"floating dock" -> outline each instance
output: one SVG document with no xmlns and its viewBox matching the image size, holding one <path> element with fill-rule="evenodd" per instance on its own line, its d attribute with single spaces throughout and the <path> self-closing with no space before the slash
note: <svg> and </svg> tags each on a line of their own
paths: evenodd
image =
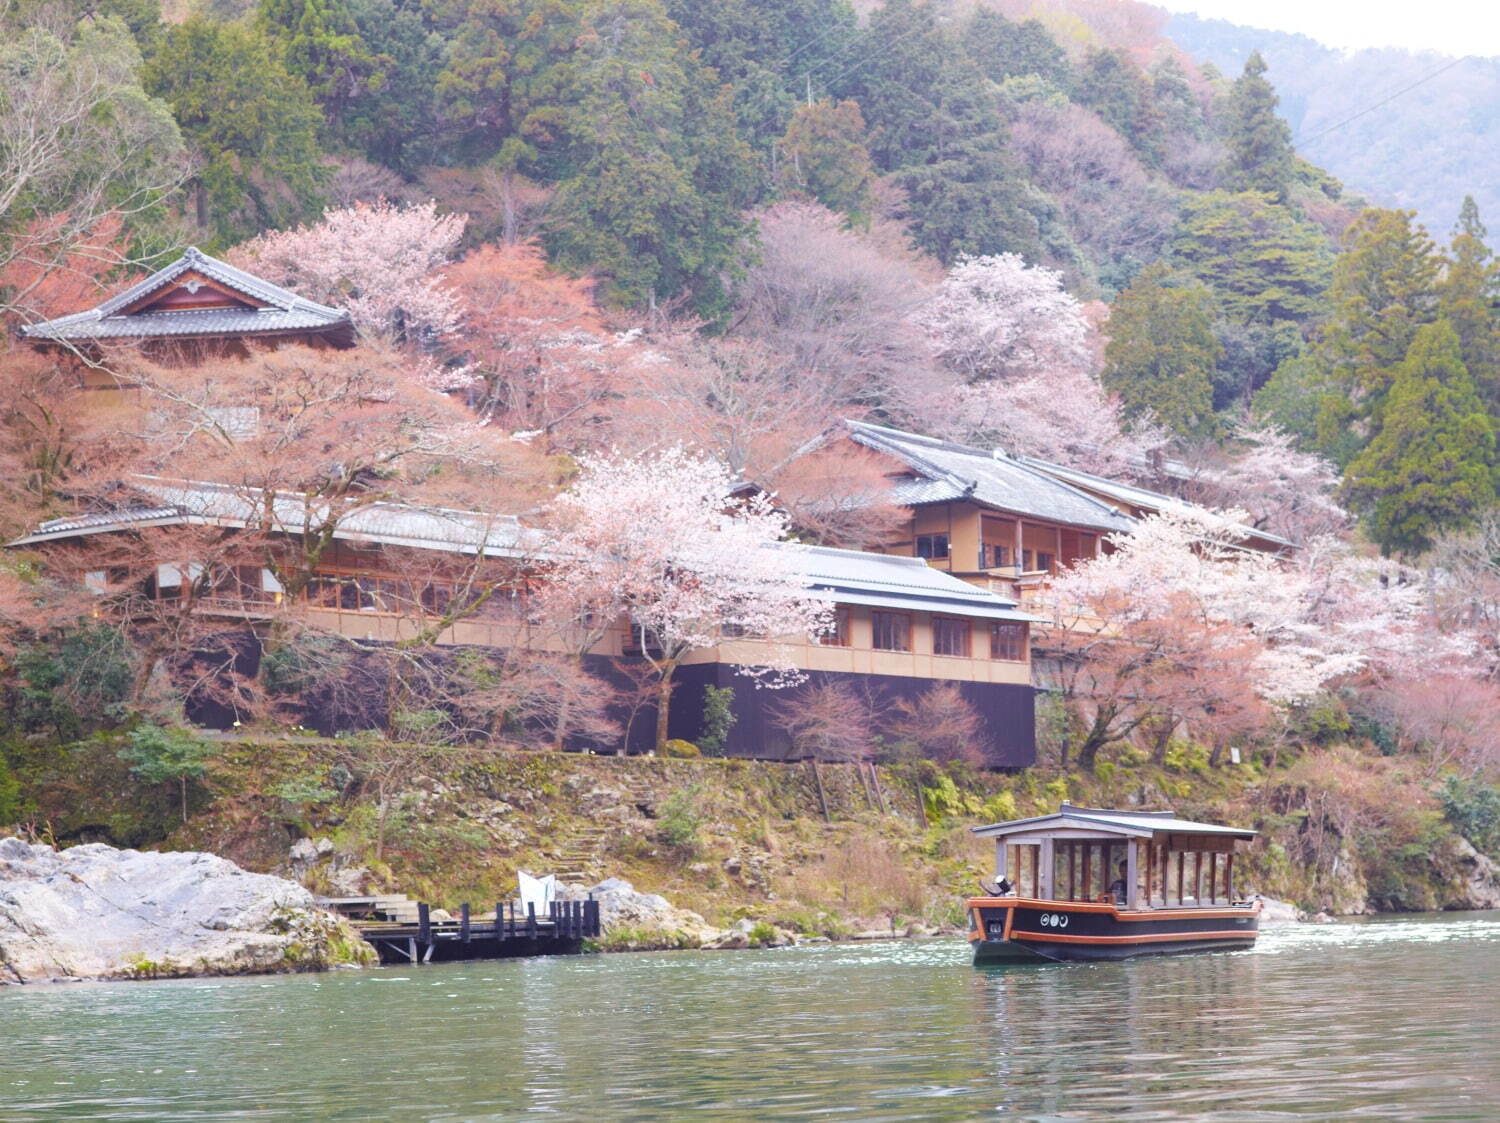
<svg viewBox="0 0 1500 1123">
<path fill-rule="evenodd" d="M 324 898 L 319 904 L 349 919 L 362 937 L 376 949 L 381 965 L 420 965 L 437 962 L 581 953 L 584 942 L 601 934 L 599 903 L 593 899 L 549 902 L 544 915 L 538 915 L 533 904 L 521 909 L 515 901 L 498 903 L 492 912 L 475 913 L 467 902 L 460 906 L 457 917 L 434 919 L 432 906 L 396 897 Z"/>
</svg>

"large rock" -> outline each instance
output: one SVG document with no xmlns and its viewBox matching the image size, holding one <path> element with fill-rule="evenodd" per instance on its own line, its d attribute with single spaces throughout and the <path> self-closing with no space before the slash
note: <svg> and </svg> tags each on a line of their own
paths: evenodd
<svg viewBox="0 0 1500 1123">
<path fill-rule="evenodd" d="M 91 844 L 60 851 L 14 838 L 0 839 L 0 984 L 69 979 L 129 978 L 256 973 L 322 969 L 339 964 L 370 962 L 371 950 L 345 922 L 316 907 L 309 891 L 291 881 L 249 872 L 218 856 L 196 852 L 150 853 Z"/>
<path fill-rule="evenodd" d="M 661 895 L 638 892 L 628 880 L 611 877 L 591 887 L 563 886 L 558 895 L 564 899 L 577 899 L 591 895 L 599 904 L 601 928 L 608 944 L 610 937 L 628 937 L 630 945 L 674 947 L 700 947 L 717 941 L 725 934 L 712 926 L 699 913 L 675 907 Z"/>
<path fill-rule="evenodd" d="M 1487 910 L 1500 908 L 1500 865 L 1479 851 L 1466 840 L 1459 837 L 1452 846 L 1456 883 L 1441 902 L 1441 908 L 1451 910 Z"/>
</svg>

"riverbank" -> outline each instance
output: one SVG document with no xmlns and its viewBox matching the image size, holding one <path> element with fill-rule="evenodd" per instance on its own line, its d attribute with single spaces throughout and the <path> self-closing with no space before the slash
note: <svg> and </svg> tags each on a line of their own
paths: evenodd
<svg viewBox="0 0 1500 1123">
<path fill-rule="evenodd" d="M 279 874 L 331 896 L 393 890 L 449 908 L 509 897 L 521 870 L 588 886 L 614 876 L 700 915 L 712 929 L 836 938 L 872 931 L 930 932 L 961 923 L 960 902 L 990 870 L 991 849 L 967 831 L 973 824 L 1053 810 L 1062 799 L 1098 806 L 1171 806 L 1189 817 L 1253 825 L 1263 832 L 1239 867 L 1240 886 L 1291 902 L 1310 914 L 1496 907 L 1500 902 L 1497 867 L 1460 836 L 1415 762 L 1349 746 L 1286 751 L 1277 767 L 1258 761 L 1210 769 L 1204 756 L 1174 750 L 1160 767 L 1126 754 L 1089 776 L 1036 769 L 1010 776 L 916 762 L 874 769 L 713 759 L 628 758 L 393 745 L 372 739 L 292 738 L 217 742 L 203 778 L 190 782 L 184 823 L 178 785 L 145 785 L 118 759 L 119 740 L 100 738 L 65 747 L 31 746 L 12 763 L 36 831 L 65 844 L 82 841 L 221 854 L 250 870 Z M 622 923 L 605 946 L 699 946 Z"/>
</svg>

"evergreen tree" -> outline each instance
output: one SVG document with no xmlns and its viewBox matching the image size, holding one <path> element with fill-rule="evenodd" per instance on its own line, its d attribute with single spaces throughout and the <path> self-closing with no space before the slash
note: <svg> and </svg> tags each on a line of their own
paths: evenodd
<svg viewBox="0 0 1500 1123">
<path fill-rule="evenodd" d="M 821 92 L 825 83 L 855 61 L 852 49 L 858 34 L 856 15 L 847 0 L 714 0 L 666 0 L 667 13 L 702 59 L 730 89 L 740 134 L 759 150 L 766 151 L 785 132 L 797 107 L 806 103 L 810 92 Z"/>
<path fill-rule="evenodd" d="M 350 13 L 362 39 L 385 66 L 385 79 L 378 87 L 373 85 L 345 110 L 337 131 L 346 144 L 364 153 L 370 160 L 412 176 L 424 165 L 436 162 L 438 143 L 441 137 L 436 89 L 445 58 L 443 42 L 425 25 L 419 0 L 348 0 Z"/>
<path fill-rule="evenodd" d="M 906 0 L 893 0 L 874 13 L 858 51 L 869 61 L 853 75 L 849 90 L 858 100 L 869 128 L 869 148 L 878 168 L 889 172 L 908 197 L 906 214 L 916 243 L 949 264 L 961 253 L 984 255 L 1015 251 L 1034 259 L 1040 255 L 1036 224 L 1023 175 L 1008 152 L 1005 124 L 999 113 L 992 86 L 937 23 L 930 6 Z"/>
<path fill-rule="evenodd" d="M 217 23 L 197 15 L 169 29 L 141 73 L 148 90 L 169 104 L 186 140 L 197 152 L 200 163 L 193 185 L 198 225 L 214 232 L 214 242 L 226 243 L 269 226 L 284 226 L 306 216 L 319 201 L 319 187 L 324 176 L 317 136 L 319 114 L 305 83 L 288 72 L 269 43 L 250 25 Z"/>
<path fill-rule="evenodd" d="M 260 0 L 256 23 L 264 35 L 279 48 L 285 68 L 305 82 L 330 124 L 340 123 L 352 102 L 371 90 L 379 90 L 387 80 L 391 60 L 376 57 L 362 37 L 347 0 Z"/>
<path fill-rule="evenodd" d="M 1225 140 L 1229 150 L 1224 171 L 1225 186 L 1238 191 L 1264 191 L 1284 202 L 1293 177 L 1295 161 L 1289 126 L 1276 114 L 1279 99 L 1269 81 L 1264 77 L 1267 66 L 1257 50 L 1247 60 L 1241 77 L 1235 81 L 1228 98 Z"/>
<path fill-rule="evenodd" d="M 1445 320 L 1423 326 L 1415 336 L 1405 360 L 1396 369 L 1382 428 L 1372 441 L 1348 466 L 1343 495 L 1352 507 L 1364 515 L 1370 537 L 1387 553 L 1419 554 L 1430 548 L 1437 534 L 1466 527 L 1496 500 L 1495 429 L 1462 362 L 1459 337 Z"/>
<path fill-rule="evenodd" d="M 1009 78 L 1034 75 L 1042 78 L 1058 89 L 1065 91 L 1071 88 L 1073 81 L 1072 69 L 1062 48 L 1039 21 L 1031 19 L 1018 23 L 989 8 L 977 7 L 970 17 L 960 36 L 963 48 L 985 76 L 998 84 Z"/>
<path fill-rule="evenodd" d="M 1163 123 L 1158 111 L 1151 82 L 1140 68 L 1121 49 L 1089 50 L 1078 80 L 1077 100 L 1092 110 L 1124 137 L 1147 164 L 1156 165 L 1161 161 Z"/>
<path fill-rule="evenodd" d="M 1270 193 L 1251 191 L 1235 193 L 1219 191 L 1187 196 L 1172 250 L 1177 263 L 1214 290 L 1225 313 L 1249 322 L 1268 323 L 1289 320 L 1305 321 L 1324 312 L 1324 297 L 1331 281 L 1332 253 L 1320 230 L 1300 222 L 1288 208 L 1276 204 Z"/>
<path fill-rule="evenodd" d="M 1323 398 L 1328 392 L 1326 369 L 1315 355 L 1303 353 L 1285 358 L 1276 368 L 1267 382 L 1252 398 L 1252 415 L 1256 421 L 1270 424 L 1294 437 L 1301 448 L 1311 450 L 1318 446 L 1318 422 Z M 1354 453 L 1347 451 L 1342 459 L 1347 460 Z"/>
<path fill-rule="evenodd" d="M 747 231 L 741 214 L 753 191 L 754 172 L 746 145 L 737 137 L 730 101 L 688 53 L 677 49 L 677 32 L 658 0 L 597 0 L 586 14 L 568 84 L 574 101 L 567 118 L 570 175 L 558 186 L 545 237 L 553 258 L 566 268 L 603 274 L 602 294 L 610 301 L 639 306 L 688 295 L 698 313 L 714 319 L 727 310 L 724 280 L 737 268 L 737 248 Z"/>
<path fill-rule="evenodd" d="M 1433 244 L 1410 211 L 1368 209 L 1357 218 L 1345 235 L 1345 250 L 1336 258 L 1330 296 L 1333 314 L 1323 333 L 1322 355 L 1330 373 L 1330 391 L 1325 397 L 1319 425 L 1319 445 L 1340 467 L 1348 462 L 1336 450 L 1358 447 L 1378 430 L 1396 368 L 1403 362 L 1418 330 L 1436 318 L 1438 261 Z"/>
<path fill-rule="evenodd" d="M 442 39 L 445 56 L 434 91 L 439 107 L 442 137 L 454 162 L 492 162 L 503 170 L 532 170 L 560 147 L 569 104 L 576 100 L 569 86 L 569 65 L 581 33 L 579 0 L 423 0 L 428 19 Z"/>
<path fill-rule="evenodd" d="M 1443 276 L 1437 287 L 1440 314 L 1452 325 L 1458 336 L 1465 366 L 1492 412 L 1500 417 L 1500 325 L 1494 308 L 1500 299 L 1500 266 L 1485 241 L 1486 229 L 1480 219 L 1478 208 L 1472 196 L 1465 196 L 1445 264 Z"/>
<path fill-rule="evenodd" d="M 865 125 L 857 103 L 820 101 L 797 109 L 780 144 L 780 181 L 796 189 L 803 190 L 831 209 L 845 214 L 857 221 L 866 217 L 874 171 L 865 140 Z"/>
<path fill-rule="evenodd" d="M 1107 389 L 1119 395 L 1128 418 L 1148 415 L 1172 431 L 1184 437 L 1206 437 L 1214 432 L 1211 377 L 1221 350 L 1213 330 L 1213 297 L 1202 285 L 1172 286 L 1170 274 L 1163 265 L 1149 266 L 1116 298 L 1107 328 L 1109 336 L 1101 379 Z"/>
</svg>

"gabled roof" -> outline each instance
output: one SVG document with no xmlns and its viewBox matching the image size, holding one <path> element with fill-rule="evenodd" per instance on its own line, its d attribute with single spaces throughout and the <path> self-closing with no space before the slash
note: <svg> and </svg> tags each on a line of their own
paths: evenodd
<svg viewBox="0 0 1500 1123">
<path fill-rule="evenodd" d="M 40 343 L 75 343 L 114 340 L 181 339 L 217 337 L 258 337 L 304 334 L 324 335 L 338 346 L 353 346 L 354 332 L 348 312 L 316 303 L 200 251 L 191 246 L 176 261 L 91 309 L 21 328 L 22 337 Z M 172 284 L 190 272 L 244 298 L 245 304 L 233 307 L 154 309 L 148 306 L 154 293 L 166 294 Z"/>
<path fill-rule="evenodd" d="M 341 519 L 334 538 L 351 543 L 399 546 L 496 557 L 520 557 L 536 544 L 535 534 L 523 528 L 515 517 L 441 508 L 377 502 L 350 512 Z M 215 484 L 136 475 L 127 482 L 151 503 L 118 511 L 52 520 L 8 545 L 26 546 L 147 526 L 198 525 L 243 528 L 260 518 L 252 492 Z M 290 493 L 277 493 L 272 504 L 273 530 L 292 535 L 323 518 L 326 512 L 318 501 Z"/>
<path fill-rule="evenodd" d="M 1014 458 L 1032 469 L 1082 489 L 1099 493 L 1124 505 L 1153 513 L 1169 510 L 1203 509 L 1183 499 L 1030 456 L 1019 455 Z M 1237 528 L 1248 538 L 1257 538 L 1274 545 L 1290 548 L 1296 546 L 1293 542 L 1270 531 L 1236 523 Z"/>
<path fill-rule="evenodd" d="M 929 566 L 923 559 L 829 548 L 828 547 L 792 547 L 798 568 L 806 575 L 812 592 L 835 603 L 924 611 L 972 617 L 1027 622 L 1037 619 L 1017 610 L 1015 600 L 979 588 Z"/>
<path fill-rule="evenodd" d="M 1245 840 L 1254 839 L 1256 831 L 1180 819 L 1171 811 L 1127 811 L 1087 808 L 1063 804 L 1058 813 L 970 828 L 972 832 L 983 837 L 1002 838 L 1018 834 L 1030 835 L 1081 829 L 1128 837 L 1147 838 L 1166 833 L 1219 836 Z"/>
<path fill-rule="evenodd" d="M 916 479 L 895 482 L 894 500 L 906 507 L 968 499 L 1007 512 L 1104 533 L 1132 530 L 1135 520 L 1122 510 L 1002 452 L 986 450 L 862 422 L 846 422 L 851 436 L 857 443 L 900 460 L 916 473 Z"/>
</svg>

